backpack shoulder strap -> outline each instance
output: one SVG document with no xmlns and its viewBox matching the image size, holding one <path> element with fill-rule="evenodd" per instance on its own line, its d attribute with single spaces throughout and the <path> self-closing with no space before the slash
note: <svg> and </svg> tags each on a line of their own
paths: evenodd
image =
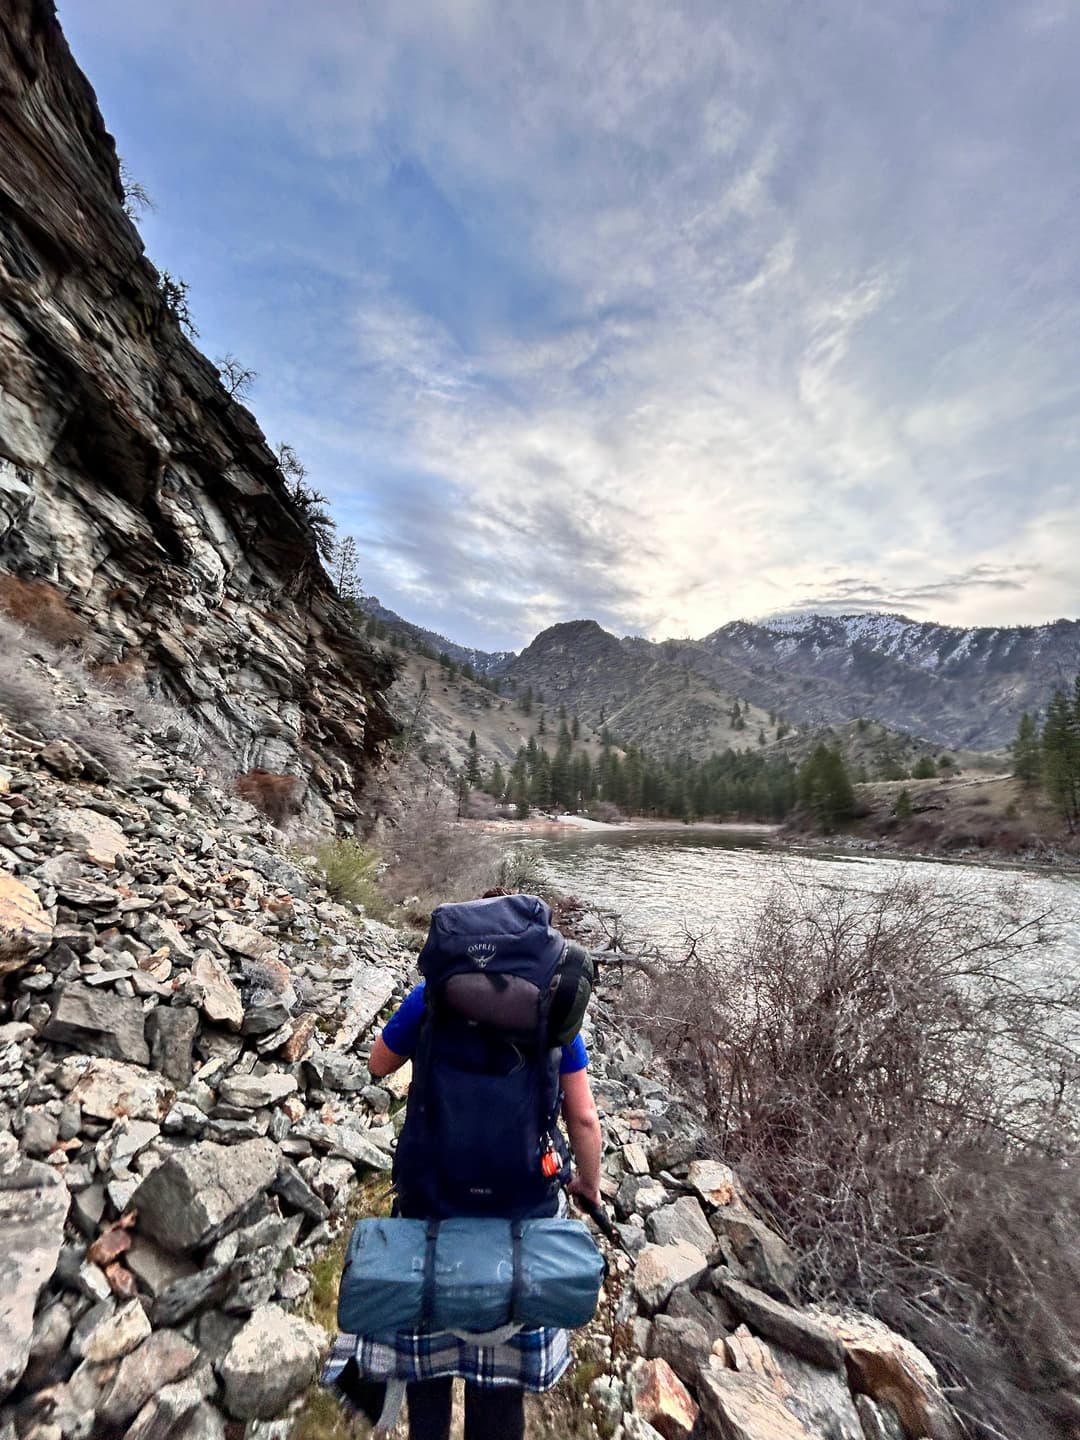
<svg viewBox="0 0 1080 1440">
<path fill-rule="evenodd" d="M 569 1044 L 579 1031 L 592 990 L 594 979 L 594 969 L 591 957 L 584 947 L 573 941 L 567 941 L 557 972 L 548 1013 L 549 1020 L 548 1029 L 549 1041 L 552 1046 Z"/>
</svg>

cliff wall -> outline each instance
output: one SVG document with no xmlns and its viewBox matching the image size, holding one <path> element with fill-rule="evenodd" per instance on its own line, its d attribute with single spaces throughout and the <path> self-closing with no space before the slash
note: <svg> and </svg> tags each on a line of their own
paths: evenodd
<svg viewBox="0 0 1080 1440">
<path fill-rule="evenodd" d="M 237 773 L 256 767 L 305 774 L 313 807 L 344 820 L 355 815 L 354 786 L 394 727 L 382 694 L 390 678 L 386 663 L 357 636 L 316 555 L 312 535 L 252 414 L 228 396 L 213 365 L 192 345 L 163 299 L 158 278 L 125 211 L 115 148 L 88 82 L 72 59 L 50 0 L 6 0 L 0 10 L 0 571 L 54 583 L 87 625 L 94 662 L 133 664 L 220 740 Z"/>
</svg>

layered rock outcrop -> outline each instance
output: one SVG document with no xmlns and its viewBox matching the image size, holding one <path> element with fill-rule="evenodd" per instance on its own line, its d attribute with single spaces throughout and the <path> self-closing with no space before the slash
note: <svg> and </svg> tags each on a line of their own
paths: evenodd
<svg viewBox="0 0 1080 1440">
<path fill-rule="evenodd" d="M 94 659 L 140 669 L 219 738 L 236 773 L 256 768 L 305 776 L 317 807 L 349 819 L 357 780 L 394 727 L 382 694 L 390 678 L 387 663 L 357 636 L 318 559 L 311 530 L 253 416 L 227 394 L 215 367 L 188 341 L 124 210 L 116 153 L 89 85 L 70 55 L 50 0 L 9 0 L 0 13 L 0 572 L 52 581 L 85 623 Z"/>
<path fill-rule="evenodd" d="M 154 734 L 131 721 L 121 737 L 132 767 L 122 776 L 57 774 L 66 741 L 47 744 L 13 724 L 0 705 L 0 1063 L 0 1435 L 9 1440 L 88 1440 L 111 1435 L 221 1437 L 227 1424 L 281 1413 L 311 1384 L 327 1336 L 306 1317 L 311 1267 L 344 1217 L 358 1179 L 389 1170 L 395 1135 L 391 1092 L 375 1085 L 353 1045 L 404 988 L 413 956 L 400 935 L 331 900 L 312 872 L 286 858 L 267 820 L 179 755 L 159 752 Z M 26 666 L 63 716 L 70 682 L 36 661 Z"/>
</svg>

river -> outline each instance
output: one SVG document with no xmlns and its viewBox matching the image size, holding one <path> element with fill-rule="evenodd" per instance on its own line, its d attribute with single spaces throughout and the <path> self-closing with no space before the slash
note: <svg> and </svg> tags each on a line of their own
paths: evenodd
<svg viewBox="0 0 1080 1440">
<path fill-rule="evenodd" d="M 1047 959 L 1063 960 L 1080 976 L 1080 876 L 1044 869 L 990 866 L 963 862 L 911 860 L 878 855 L 783 846 L 762 833 L 697 829 L 626 829 L 568 831 L 556 838 L 521 841 L 538 855 L 544 878 L 560 891 L 579 896 L 591 906 L 620 913 L 629 932 L 647 935 L 658 942 L 676 944 L 685 931 L 712 934 L 722 942 L 755 913 L 774 887 L 793 887 L 804 894 L 808 890 L 881 891 L 900 878 L 913 877 L 982 899 L 1006 886 L 1018 885 L 1032 910 L 1051 914 Z"/>
</svg>

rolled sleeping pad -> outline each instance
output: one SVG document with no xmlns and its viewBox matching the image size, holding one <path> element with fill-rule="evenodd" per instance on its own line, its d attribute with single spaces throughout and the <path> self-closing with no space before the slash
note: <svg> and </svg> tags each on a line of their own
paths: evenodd
<svg viewBox="0 0 1080 1440">
<path fill-rule="evenodd" d="M 455 1218 L 439 1222 L 375 1217 L 357 1222 L 349 1242 L 339 1293 L 338 1325 L 345 1332 L 377 1338 L 391 1339 L 397 1332 L 423 1329 L 481 1334 L 509 1325 L 576 1328 L 593 1317 L 606 1266 L 584 1223 L 562 1217 L 514 1222 L 499 1219 Z"/>
</svg>

